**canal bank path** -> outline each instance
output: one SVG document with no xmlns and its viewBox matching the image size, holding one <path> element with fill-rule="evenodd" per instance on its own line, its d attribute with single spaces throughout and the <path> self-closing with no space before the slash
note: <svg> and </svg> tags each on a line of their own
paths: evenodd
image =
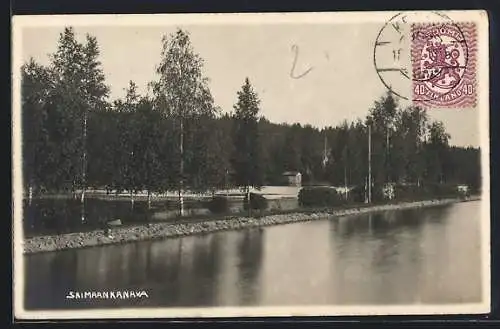
<svg viewBox="0 0 500 329">
<path fill-rule="evenodd" d="M 260 217 L 229 217 L 194 221 L 184 220 L 178 223 L 166 222 L 159 222 L 133 226 L 126 226 L 113 228 L 108 236 L 104 230 L 56 235 L 40 236 L 24 239 L 22 245 L 24 254 L 29 254 L 79 248 L 157 239 L 166 238 L 171 238 L 229 230 L 233 230 L 315 220 L 384 211 L 437 206 L 454 203 L 479 200 L 479 197 L 472 197 L 466 200 L 453 199 L 430 200 L 366 206 L 352 207 L 327 211 L 316 211 L 307 210 L 290 213 L 265 215 Z"/>
</svg>

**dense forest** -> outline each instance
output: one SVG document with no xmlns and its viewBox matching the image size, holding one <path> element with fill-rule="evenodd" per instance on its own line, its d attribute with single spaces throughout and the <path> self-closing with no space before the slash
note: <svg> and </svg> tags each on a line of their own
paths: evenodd
<svg viewBox="0 0 500 329">
<path fill-rule="evenodd" d="M 480 149 L 449 146 L 449 136 L 441 122 L 431 121 L 424 110 L 417 107 L 402 108 L 390 93 L 381 96 L 367 112 L 367 116 L 354 122 L 345 122 L 321 130 L 309 125 L 272 123 L 259 114 L 260 102 L 249 78 L 242 77 L 242 86 L 235 98 L 235 109 L 220 109 L 215 104 L 203 72 L 203 59 L 195 52 L 188 33 L 181 30 L 162 39 L 155 80 L 150 83 L 148 95 L 139 95 L 136 84 L 130 80 L 124 99 L 109 102 L 109 91 L 99 59 L 99 45 L 95 37 L 87 35 L 84 43 L 77 42 L 74 29 L 68 27 L 61 33 L 56 52 L 51 55 L 49 64 L 45 66 L 31 60 L 22 67 L 23 169 L 25 187 L 39 192 L 74 191 L 95 187 L 117 190 L 158 192 L 181 189 L 206 191 L 233 186 L 243 187 L 281 184 L 283 171 L 300 171 L 303 175 L 303 184 L 365 186 L 368 175 L 368 143 L 370 134 L 373 184 L 393 182 L 419 185 L 429 183 L 467 184 L 476 189 L 480 188 Z"/>
</svg>

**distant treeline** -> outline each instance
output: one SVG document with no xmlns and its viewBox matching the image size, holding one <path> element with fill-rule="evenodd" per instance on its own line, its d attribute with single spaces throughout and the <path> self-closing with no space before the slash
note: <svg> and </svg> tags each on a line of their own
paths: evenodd
<svg viewBox="0 0 500 329">
<path fill-rule="evenodd" d="M 366 118 L 320 130 L 309 125 L 272 123 L 259 115 L 260 101 L 247 77 L 235 98 L 234 111 L 225 114 L 215 105 L 202 71 L 203 61 L 193 50 L 187 33 L 181 30 L 162 39 L 162 49 L 156 80 L 150 83 L 150 95 L 138 95 L 136 84 L 130 81 L 125 98 L 114 102 L 108 100 L 109 91 L 99 60 L 99 47 L 96 39 L 88 34 L 85 43 L 78 43 L 73 28 L 66 28 L 60 35 L 57 51 L 51 55 L 50 65 L 43 66 L 31 60 L 23 66 L 22 92 L 24 185 L 39 191 L 74 191 L 86 187 L 104 187 L 115 190 L 145 190 L 157 192 L 187 188 L 192 190 L 205 191 L 234 186 L 242 187 L 281 184 L 285 170 L 302 172 L 303 183 L 365 186 L 368 175 L 368 127 L 371 132 L 371 157 L 373 185 L 394 182 L 420 184 L 430 183 L 467 184 L 476 189 L 481 187 L 480 149 L 449 146 L 449 137 L 441 122 L 431 122 L 425 111 L 417 107 L 401 108 L 389 93 L 375 102 Z"/>
</svg>

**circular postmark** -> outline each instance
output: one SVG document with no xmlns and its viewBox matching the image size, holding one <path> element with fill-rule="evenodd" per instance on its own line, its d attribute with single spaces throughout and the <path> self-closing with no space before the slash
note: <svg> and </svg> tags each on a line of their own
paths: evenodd
<svg viewBox="0 0 500 329">
<path fill-rule="evenodd" d="M 390 92 L 403 99 L 420 103 L 427 102 L 435 105 L 441 100 L 445 99 L 447 94 L 452 93 L 459 87 L 466 71 L 469 58 L 469 51 L 466 37 L 459 26 L 444 14 L 436 12 L 411 12 L 396 14 L 387 21 L 378 33 L 375 43 L 373 58 L 376 71 L 381 81 Z"/>
</svg>

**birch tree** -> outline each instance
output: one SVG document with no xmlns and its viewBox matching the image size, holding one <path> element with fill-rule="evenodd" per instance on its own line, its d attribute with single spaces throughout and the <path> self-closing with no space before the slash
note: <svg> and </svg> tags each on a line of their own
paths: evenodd
<svg viewBox="0 0 500 329">
<path fill-rule="evenodd" d="M 22 103 L 23 163 L 24 185 L 28 192 L 30 203 L 32 198 L 34 188 L 39 188 L 47 185 L 47 165 L 51 154 L 48 149 L 48 145 L 47 116 L 48 116 L 46 103 L 52 87 L 51 75 L 49 69 L 43 66 L 30 59 L 22 68 Z"/>
<path fill-rule="evenodd" d="M 190 170 L 195 170 L 204 164 L 193 155 L 192 143 L 186 148 L 185 141 L 197 127 L 197 123 L 203 122 L 203 118 L 213 117 L 216 111 L 213 103 L 213 99 L 208 86 L 208 79 L 203 76 L 203 60 L 194 50 L 188 33 L 179 28 L 175 33 L 163 36 L 162 43 L 161 60 L 156 69 L 159 79 L 152 83 L 154 97 L 156 106 L 163 112 L 164 116 L 172 119 L 178 136 L 177 142 L 178 146 L 178 170 L 177 174 L 178 180 L 177 185 L 179 204 L 179 212 L 180 216 L 184 215 L 184 202 L 183 193 L 187 176 L 185 171 L 187 155 L 191 161 Z M 194 177 L 193 173 L 188 177 Z"/>
</svg>

